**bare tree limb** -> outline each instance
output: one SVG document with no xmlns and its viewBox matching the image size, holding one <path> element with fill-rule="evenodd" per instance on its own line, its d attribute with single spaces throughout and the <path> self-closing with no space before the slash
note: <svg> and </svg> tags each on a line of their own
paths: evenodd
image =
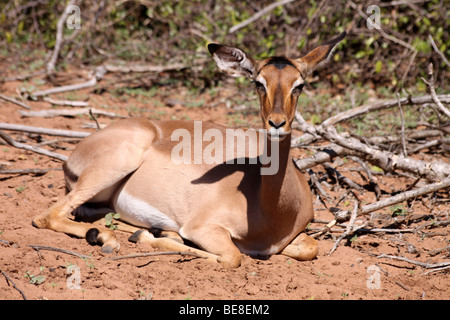
<svg viewBox="0 0 450 320">
<path fill-rule="evenodd" d="M 0 138 L 1 138 L 9 145 L 20 149 L 24 149 L 30 151 L 48 156 L 62 161 L 66 161 L 68 158 L 67 156 L 56 153 L 45 149 L 33 146 L 28 145 L 18 142 L 14 140 L 8 135 L 2 131 L 0 129 Z"/>
<path fill-rule="evenodd" d="M 108 112 L 93 108 L 79 108 L 77 109 L 52 109 L 48 110 L 26 111 L 19 111 L 22 117 L 38 117 L 51 118 L 57 116 L 74 116 L 78 115 L 91 114 L 91 113 L 105 116 L 115 118 L 124 118 L 125 116 L 118 115 L 114 113 Z"/>
<path fill-rule="evenodd" d="M 10 283 L 12 284 L 14 289 L 18 291 L 22 296 L 24 300 L 28 300 L 27 299 L 25 295 L 22 290 L 20 290 L 8 275 L 3 271 L 1 271 L 1 272 L 5 278 L 9 286 L 9 282 Z"/>
<path fill-rule="evenodd" d="M 450 67 L 450 63 L 449 62 L 445 56 L 437 47 L 430 33 L 428 37 L 428 38 L 432 46 L 435 51 L 443 60 L 448 67 Z"/>
<path fill-rule="evenodd" d="M 30 110 L 32 108 L 30 107 L 24 103 L 19 101 L 15 99 L 2 94 L 0 94 L 0 98 L 6 101 L 8 101 L 17 105 L 18 105 L 23 108 Z"/>
<path fill-rule="evenodd" d="M 296 0 L 282 0 L 277 2 L 276 2 L 269 5 L 265 7 L 261 10 L 256 13 L 251 17 L 240 23 L 234 26 L 229 29 L 229 34 L 233 33 L 245 27 L 250 24 L 259 19 L 264 15 L 273 10 L 277 7 L 280 6 L 285 5 L 294 1 Z"/>
<path fill-rule="evenodd" d="M 433 103 L 434 99 L 430 94 L 425 96 L 413 97 L 406 97 L 398 99 L 394 99 L 373 104 L 365 105 L 347 110 L 331 117 L 322 122 L 321 127 L 325 127 L 339 123 L 357 117 L 367 114 L 371 112 L 378 111 L 398 106 L 399 102 L 402 105 L 413 105 L 429 103 Z M 306 133 L 299 137 L 293 139 L 291 145 L 296 146 L 301 143 L 303 144 L 307 144 L 314 140 L 318 136 L 307 132 L 304 125 L 307 121 L 303 121 L 300 123 L 300 130 Z M 445 95 L 438 95 L 437 98 L 444 103 L 450 103 L 450 93 Z M 296 115 L 297 120 L 300 118 Z"/>
<path fill-rule="evenodd" d="M 427 82 L 422 76 L 422 79 L 428 86 L 430 90 L 431 95 L 435 104 L 438 106 L 439 110 L 445 114 L 446 116 L 450 118 L 450 112 L 442 103 L 439 99 L 435 91 L 434 84 L 434 78 L 433 65 L 434 64 L 430 63 L 427 70 L 429 76 L 429 80 Z"/>
<path fill-rule="evenodd" d="M 70 130 L 52 129 L 40 127 L 36 127 L 17 124 L 0 123 L 0 130 L 6 130 L 24 132 L 54 136 L 58 136 L 76 138 L 83 138 L 91 134 L 90 132 L 72 131 Z"/>
<path fill-rule="evenodd" d="M 55 67 L 57 59 L 58 58 L 61 47 L 63 40 L 63 29 L 69 13 L 66 9 L 70 6 L 74 5 L 75 1 L 76 0 L 71 0 L 67 6 L 65 7 L 63 12 L 57 24 L 57 28 L 55 46 L 51 57 L 48 63 L 46 68 L 47 74 L 50 74 L 54 72 Z"/>
</svg>

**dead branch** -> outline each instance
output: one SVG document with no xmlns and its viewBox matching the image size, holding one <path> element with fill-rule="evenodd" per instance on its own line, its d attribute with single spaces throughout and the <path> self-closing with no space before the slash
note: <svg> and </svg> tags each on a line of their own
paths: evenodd
<svg viewBox="0 0 450 320">
<path fill-rule="evenodd" d="M 68 7 L 64 7 L 64 10 L 59 20 L 58 19 L 57 27 L 56 38 L 54 50 L 46 68 L 47 74 L 50 74 L 54 72 L 55 66 L 61 47 L 63 40 L 63 33 L 64 25 L 67 19 L 69 12 L 65 9 L 75 4 L 75 0 L 71 0 L 67 6 Z"/>
<path fill-rule="evenodd" d="M 331 162 L 336 157 L 345 154 L 346 149 L 335 144 L 330 144 L 326 146 L 322 150 L 314 154 L 313 156 L 301 159 L 294 160 L 297 167 L 301 170 L 311 168 L 319 164 L 326 162 Z"/>
<path fill-rule="evenodd" d="M 0 130 L 0 138 L 2 138 L 8 145 L 21 149 L 23 149 L 48 156 L 62 161 L 66 161 L 68 158 L 67 156 L 56 153 L 45 149 L 34 146 L 27 145 L 16 141 L 12 139 L 9 135 Z"/>
<path fill-rule="evenodd" d="M 249 18 L 242 22 L 230 28 L 228 33 L 231 34 L 245 27 L 250 24 L 259 19 L 265 14 L 273 10 L 277 7 L 280 6 L 285 5 L 294 1 L 295 0 L 282 0 L 277 2 L 276 2 L 269 5 L 264 8 Z"/>
<path fill-rule="evenodd" d="M 18 291 L 22 296 L 24 300 L 28 300 L 27 299 L 25 295 L 22 290 L 20 290 L 8 275 L 3 271 L 1 271 L 1 272 L 5 278 L 9 286 L 9 282 L 10 283 L 12 284 L 14 289 Z"/>
<path fill-rule="evenodd" d="M 106 69 L 102 66 L 96 68 L 94 76 L 89 80 L 85 82 L 78 83 L 59 87 L 52 88 L 40 91 L 38 91 L 30 93 L 31 97 L 36 98 L 36 97 L 45 96 L 51 94 L 60 93 L 70 91 L 78 90 L 91 87 L 96 85 L 98 81 L 102 79 L 106 72 Z"/>
<path fill-rule="evenodd" d="M 59 100 L 53 99 L 49 97 L 44 97 L 43 100 L 44 101 L 49 103 L 53 105 L 65 105 L 75 107 L 87 107 L 89 106 L 89 102 L 85 101 L 81 101 L 63 100 Z"/>
<path fill-rule="evenodd" d="M 62 253 L 75 256 L 80 258 L 83 259 L 89 259 L 93 257 L 91 256 L 84 255 L 76 252 L 64 249 L 57 248 L 53 247 L 38 245 L 29 245 L 29 247 L 30 247 L 37 251 L 43 250 L 59 252 Z"/>
<path fill-rule="evenodd" d="M 314 134 L 318 134 L 327 140 L 337 144 L 344 148 L 348 149 L 347 154 L 359 156 L 383 169 L 386 172 L 390 172 L 397 169 L 401 170 L 425 177 L 429 180 L 434 181 L 444 179 L 450 175 L 450 165 L 443 162 L 435 161 L 429 163 L 421 160 L 417 160 L 390 152 L 380 150 L 362 143 L 358 140 L 354 138 L 346 138 L 340 134 L 339 135 L 334 127 L 330 127 L 325 130 L 321 128 L 316 128 L 308 124 L 308 132 L 313 132 Z"/>
<path fill-rule="evenodd" d="M 430 92 L 434 102 L 438 107 L 440 111 L 450 118 L 450 112 L 442 103 L 439 99 L 436 93 L 434 86 L 434 78 L 433 65 L 434 64 L 430 63 L 427 70 L 429 77 L 429 81 L 425 80 L 422 76 L 421 78 L 428 86 L 430 90 Z"/>
<path fill-rule="evenodd" d="M 412 260 L 404 257 L 400 257 L 391 255 L 382 254 L 376 257 L 379 259 L 384 258 L 393 259 L 406 262 L 420 266 L 427 269 L 432 269 L 437 268 L 448 267 L 450 266 L 450 262 L 434 263 L 435 264 L 421 262 L 419 261 Z"/>
<path fill-rule="evenodd" d="M 90 132 L 84 132 L 67 130 L 57 129 L 53 129 L 38 127 L 29 126 L 17 124 L 0 123 L 0 130 L 6 130 L 24 132 L 30 133 L 47 135 L 54 136 L 58 136 L 76 138 L 83 138 L 91 134 Z"/>
<path fill-rule="evenodd" d="M 196 257 L 200 258 L 204 258 L 204 257 L 196 253 L 187 251 L 183 252 L 179 251 L 169 251 L 165 252 L 155 252 L 143 253 L 128 255 L 127 256 L 113 257 L 109 258 L 112 260 L 119 260 L 133 258 L 146 257 L 150 256 L 165 255 L 187 255 Z"/>
<path fill-rule="evenodd" d="M 93 108 L 82 108 L 80 109 L 52 109 L 48 110 L 28 111 L 19 111 L 22 117 L 39 117 L 50 118 L 58 116 L 67 116 L 71 117 L 79 115 L 84 115 L 93 113 L 94 114 L 101 115 L 114 118 L 124 118 L 125 116 L 118 115 L 114 113 L 104 111 Z"/>
<path fill-rule="evenodd" d="M 350 219 L 349 223 L 346 230 L 336 241 L 333 247 L 328 254 L 329 257 L 334 251 L 335 251 L 341 240 L 348 236 L 349 235 L 354 231 L 354 224 L 356 220 L 356 218 L 358 214 L 359 209 L 359 205 L 357 201 L 355 199 L 354 204 L 354 206 Z"/>
<path fill-rule="evenodd" d="M 21 107 L 29 110 L 32 108 L 30 107 L 24 103 L 19 101 L 15 99 L 2 94 L 0 94 L 0 98 L 4 100 L 15 104 L 20 106 Z"/>
<path fill-rule="evenodd" d="M 449 62 L 446 58 L 444 54 L 438 49 L 435 43 L 433 38 L 432 37 L 430 33 L 428 37 L 431 44 L 436 53 L 440 56 L 447 66 L 450 67 L 450 63 Z"/>
<path fill-rule="evenodd" d="M 363 206 L 360 211 L 360 214 L 367 214 L 381 209 L 385 207 L 391 206 L 405 201 L 410 199 L 419 197 L 429 193 L 434 192 L 450 187 L 450 177 L 442 181 L 427 185 L 423 187 L 413 190 L 406 191 L 389 198 L 378 201 L 374 203 Z"/>
<path fill-rule="evenodd" d="M 398 99 L 395 99 L 373 104 L 365 105 L 347 110 L 331 117 L 325 120 L 320 126 L 324 128 L 331 125 L 334 125 L 341 122 L 373 112 L 388 109 L 399 105 L 416 105 L 430 103 L 434 103 L 434 99 L 430 94 L 425 96 L 413 97 L 406 97 Z M 317 135 L 310 133 L 305 130 L 304 125 L 300 123 L 300 130 L 306 133 L 301 136 L 294 139 L 291 144 L 293 147 L 299 144 L 308 144 L 317 138 Z M 437 95 L 437 98 L 444 103 L 450 103 L 450 93 L 445 95 Z"/>
<path fill-rule="evenodd" d="M 0 174 L 16 174 L 20 175 L 29 174 L 35 174 L 39 175 L 44 174 L 50 171 L 55 170 L 62 170 L 62 168 L 50 168 L 48 169 L 6 169 L 4 170 L 0 169 Z"/>
<path fill-rule="evenodd" d="M 159 65 L 131 65 L 122 66 L 107 64 L 103 65 L 107 72 L 111 72 L 130 73 L 133 72 L 139 73 L 148 72 L 156 72 L 156 73 L 168 71 L 186 69 L 184 68 L 192 67 L 192 65 L 188 65 L 180 63 L 176 63 L 172 64 L 163 66 Z"/>
</svg>

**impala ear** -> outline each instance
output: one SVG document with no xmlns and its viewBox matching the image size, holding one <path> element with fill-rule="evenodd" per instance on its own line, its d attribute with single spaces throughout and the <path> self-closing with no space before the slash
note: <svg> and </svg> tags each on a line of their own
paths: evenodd
<svg viewBox="0 0 450 320">
<path fill-rule="evenodd" d="M 208 44 L 208 49 L 220 70 L 234 77 L 244 76 L 251 78 L 254 76 L 255 70 L 255 63 L 252 59 L 247 56 L 245 52 L 237 48 L 232 47 L 224 45 L 216 44 Z"/>
<path fill-rule="evenodd" d="M 340 34 L 340 35 L 333 39 L 328 41 L 311 51 L 303 57 L 296 60 L 299 65 L 300 69 L 307 75 L 309 74 L 318 67 L 328 62 L 333 53 L 334 49 L 339 43 L 339 42 L 343 40 L 346 35 L 346 31 Z"/>
</svg>

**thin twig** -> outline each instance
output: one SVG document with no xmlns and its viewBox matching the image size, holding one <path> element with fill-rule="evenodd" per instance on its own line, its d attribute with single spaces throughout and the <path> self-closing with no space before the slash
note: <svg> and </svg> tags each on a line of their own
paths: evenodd
<svg viewBox="0 0 450 320">
<path fill-rule="evenodd" d="M 398 105 L 400 115 L 401 123 L 401 137 L 403 154 L 406 158 L 407 154 L 406 144 L 405 135 L 405 123 L 404 119 L 403 112 L 400 101 L 400 95 L 401 94 L 397 93 Z"/>
<path fill-rule="evenodd" d="M 44 101 L 49 103 L 53 105 L 65 105 L 75 107 L 87 107 L 89 106 L 89 102 L 85 101 L 81 101 L 65 100 L 59 100 L 53 99 L 49 97 L 44 97 L 43 100 Z"/>
<path fill-rule="evenodd" d="M 0 94 L 0 98 L 6 101 L 8 101 L 17 105 L 18 105 L 23 108 L 30 110 L 32 108 L 30 107 L 24 103 L 19 101 L 15 99 L 2 94 Z"/>
<path fill-rule="evenodd" d="M 143 253 L 128 255 L 127 256 L 113 257 L 109 258 L 112 260 L 119 260 L 133 258 L 146 257 L 150 256 L 165 255 L 187 255 L 196 257 L 200 258 L 204 258 L 204 257 L 196 253 L 192 252 L 184 251 L 186 252 L 176 251 L 168 251 L 166 252 L 155 252 Z"/>
<path fill-rule="evenodd" d="M 267 13 L 275 9 L 276 7 L 288 4 L 296 0 L 283 0 L 271 4 L 265 7 L 249 18 L 242 22 L 234 26 L 229 29 L 229 34 L 233 33 L 243 28 L 257 20 Z"/>
<path fill-rule="evenodd" d="M 429 39 L 431 44 L 436 53 L 440 56 L 448 67 L 450 67 L 450 63 L 449 62 L 445 56 L 437 47 L 430 33 L 428 37 Z"/>
<path fill-rule="evenodd" d="M 76 109 L 52 109 L 46 110 L 26 111 L 18 110 L 22 117 L 38 117 L 51 118 L 57 116 L 67 116 L 71 117 L 79 115 L 93 114 L 92 113 L 109 117 L 114 118 L 124 118 L 124 116 L 109 112 L 93 108 L 78 108 Z"/>
<path fill-rule="evenodd" d="M 48 156 L 62 161 L 66 161 L 68 158 L 67 156 L 56 153 L 45 149 L 34 146 L 27 145 L 16 141 L 12 139 L 9 135 L 0 130 L 0 138 L 2 138 L 8 145 L 21 149 L 23 149 Z"/>
<path fill-rule="evenodd" d="M 429 80 L 428 81 L 423 78 L 424 77 L 421 78 L 428 86 L 430 90 L 431 95 L 435 104 L 438 106 L 439 110 L 445 114 L 446 116 L 450 118 L 450 112 L 442 103 L 436 93 L 434 86 L 434 78 L 433 65 L 434 64 L 430 63 L 427 70 L 429 76 Z"/>
<path fill-rule="evenodd" d="M 376 257 L 379 258 L 384 258 L 393 259 L 406 262 L 420 266 L 427 269 L 431 269 L 435 268 L 446 267 L 450 266 L 450 262 L 435 263 L 435 264 L 426 263 L 409 259 L 404 257 L 400 257 L 391 255 L 382 254 Z"/>
<path fill-rule="evenodd" d="M 354 206 L 350 220 L 346 230 L 336 241 L 333 247 L 328 254 L 329 257 L 334 251 L 335 251 L 341 240 L 351 234 L 354 228 L 354 224 L 356 220 L 356 218 L 358 214 L 359 209 L 359 205 L 357 201 L 355 199 L 354 204 Z"/>
<path fill-rule="evenodd" d="M 59 19 L 57 24 L 57 28 L 55 44 L 54 50 L 46 68 L 47 74 L 53 73 L 55 68 L 55 66 L 61 47 L 63 40 L 63 33 L 64 25 L 66 22 L 69 13 L 66 9 L 70 6 L 72 6 L 75 2 L 75 0 L 71 0 L 66 8 L 65 6 L 63 10 L 63 12 Z"/>
<path fill-rule="evenodd" d="M 50 171 L 55 170 L 63 170 L 60 168 L 50 168 L 48 169 L 9 169 L 1 170 L 0 168 L 0 174 L 17 174 L 21 175 L 28 174 L 35 174 L 39 175 L 44 174 Z"/>
<path fill-rule="evenodd" d="M 31 133 L 47 135 L 54 136 L 68 137 L 75 138 L 83 138 L 91 134 L 90 132 L 72 131 L 70 130 L 54 129 L 39 127 L 29 126 L 17 124 L 4 123 L 0 123 L 0 130 L 6 130 Z"/>
<path fill-rule="evenodd" d="M 8 286 L 10 282 L 13 286 L 13 288 L 17 290 L 22 296 L 24 300 L 28 300 L 27 299 L 25 295 L 22 290 L 20 290 L 8 275 L 3 271 L 1 271 L 6 280 L 8 284 Z"/>
<path fill-rule="evenodd" d="M 29 247 L 30 247 L 37 251 L 42 250 L 53 251 L 62 253 L 75 256 L 78 257 L 82 259 L 88 259 L 93 257 L 91 256 L 84 255 L 76 252 L 64 249 L 60 249 L 60 248 L 46 246 L 38 245 L 29 245 Z"/>
</svg>

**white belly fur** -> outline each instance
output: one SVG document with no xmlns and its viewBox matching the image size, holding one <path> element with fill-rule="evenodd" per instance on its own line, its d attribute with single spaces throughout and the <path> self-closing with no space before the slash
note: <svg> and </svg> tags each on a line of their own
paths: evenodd
<svg viewBox="0 0 450 320">
<path fill-rule="evenodd" d="M 115 200 L 114 207 L 115 211 L 120 214 L 120 220 L 130 223 L 137 226 L 148 228 L 154 227 L 164 230 L 176 231 L 180 228 L 177 223 L 162 212 L 148 203 L 135 197 L 134 197 L 122 189 L 119 193 Z"/>
</svg>

